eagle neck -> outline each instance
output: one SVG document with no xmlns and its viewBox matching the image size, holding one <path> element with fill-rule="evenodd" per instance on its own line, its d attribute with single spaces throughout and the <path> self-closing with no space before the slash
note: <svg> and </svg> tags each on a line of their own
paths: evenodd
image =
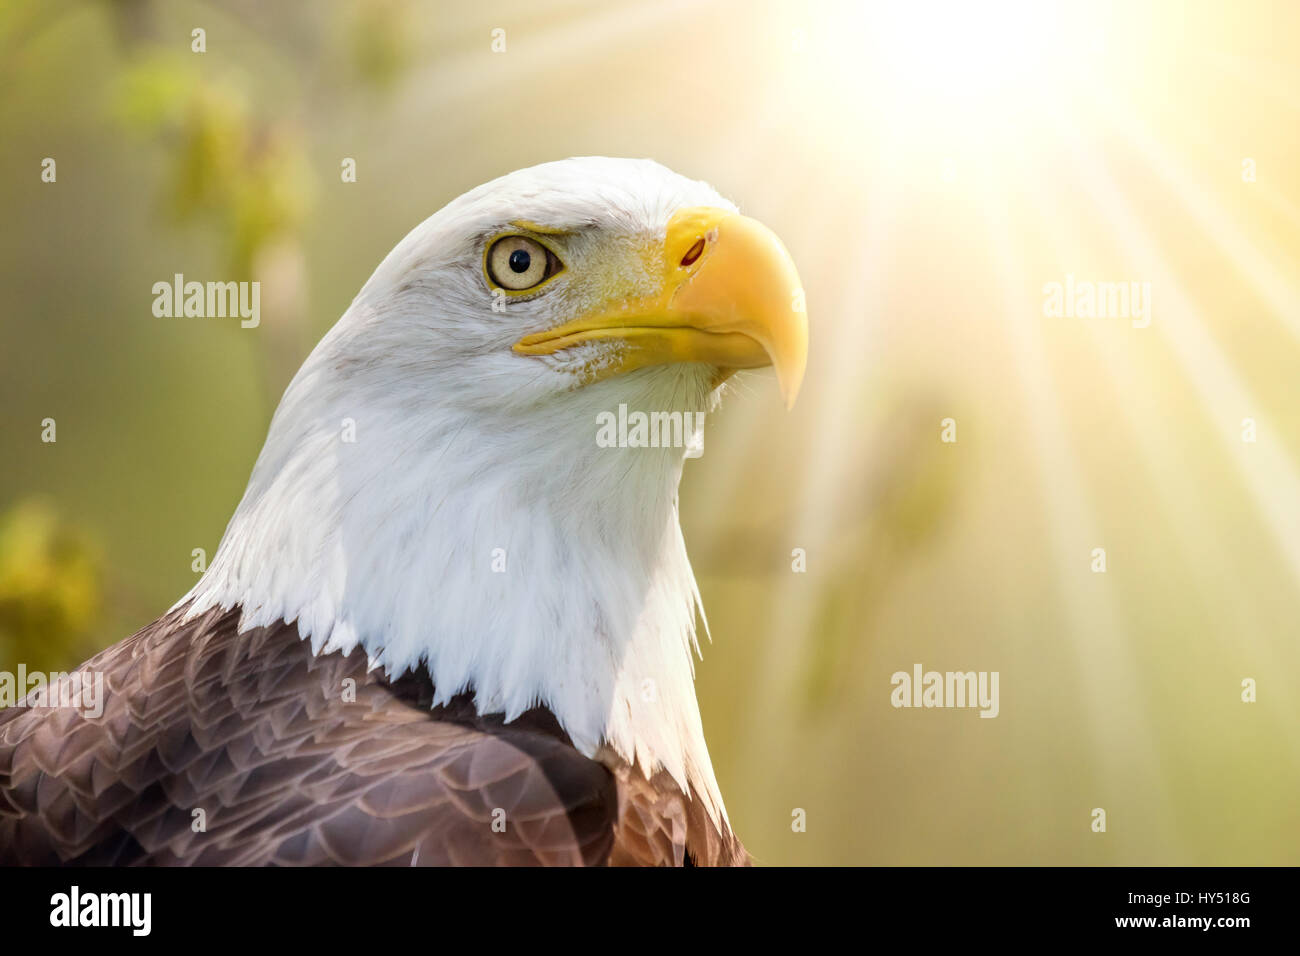
<svg viewBox="0 0 1300 956">
<path fill-rule="evenodd" d="M 503 713 L 508 721 L 540 704 L 551 710 L 579 750 L 594 758 L 605 746 L 648 776 L 663 770 L 725 827 L 726 816 L 703 735 L 693 681 L 699 596 L 679 524 L 676 498 L 685 448 L 606 447 L 596 440 L 602 414 L 619 408 L 699 413 L 710 400 L 708 385 L 689 374 L 646 370 L 611 388 L 594 385 L 537 408 L 526 418 L 442 409 L 413 417 L 409 407 L 377 401 L 360 412 L 353 401 L 307 402 L 290 385 L 246 490 L 207 572 L 187 597 L 189 617 L 216 606 L 241 608 L 240 630 L 291 621 L 318 655 L 364 648 L 372 665 L 395 677 L 424 664 L 435 686 L 435 705 L 472 692 L 479 714 Z"/>
</svg>

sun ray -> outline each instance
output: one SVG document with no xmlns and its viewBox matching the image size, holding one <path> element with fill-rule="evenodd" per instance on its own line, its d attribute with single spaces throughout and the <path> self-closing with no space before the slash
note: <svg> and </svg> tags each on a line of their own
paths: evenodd
<svg viewBox="0 0 1300 956">
<path fill-rule="evenodd" d="M 1226 254 L 1234 267 L 1249 279 L 1253 287 L 1296 342 L 1300 344 L 1300 284 L 1295 279 L 1294 260 L 1277 248 L 1261 249 L 1239 222 L 1214 201 L 1215 190 L 1211 184 L 1195 177 L 1186 164 L 1161 142 L 1127 105 L 1117 98 L 1106 99 L 1104 106 L 1093 93 L 1093 101 L 1097 113 L 1106 117 L 1137 150 L 1150 169 L 1155 172 L 1200 226 L 1205 236 Z"/>
<path fill-rule="evenodd" d="M 1164 809 L 1170 804 L 1162 755 L 1141 704 L 1143 699 L 1123 615 L 1110 590 L 1098 585 L 1087 560 L 1097 541 L 1098 524 L 1080 476 L 1081 471 L 1060 396 L 1049 375 L 1046 345 L 1030 311 L 1025 291 L 1034 288 L 1016 251 L 1004 211 L 1010 198 L 982 190 L 983 209 L 1002 295 L 1003 313 L 1010 327 L 1032 444 L 1037 450 L 1038 484 L 1043 490 L 1056 558 L 1056 584 L 1063 599 L 1074 660 L 1082 677 L 1081 701 L 1087 713 L 1093 757 L 1103 769 L 1103 778 L 1113 788 L 1119 780 L 1140 780 L 1154 797 L 1142 822 L 1157 834 L 1157 844 L 1167 853 L 1179 843 Z M 986 164 L 983 182 L 993 182 Z"/>
<path fill-rule="evenodd" d="M 816 425 L 803 457 L 806 479 L 785 529 L 792 546 L 803 546 L 815 562 L 830 554 L 838 526 L 838 511 L 827 503 L 846 500 L 846 482 L 854 480 L 837 466 L 845 448 L 857 441 L 858 423 L 851 411 L 873 378 L 871 339 L 876 332 L 870 317 L 883 299 L 889 240 L 898 212 L 898 194 L 883 177 L 861 194 L 848 196 L 837 214 L 813 221 L 826 224 L 825 236 L 853 235 L 855 241 L 846 249 L 838 242 L 824 251 L 819 261 L 837 264 L 848 258 L 866 268 L 838 271 L 811 307 L 820 309 L 819 332 L 829 342 L 833 329 L 836 346 L 817 359 L 824 385 L 819 406 L 806 413 Z M 763 692 L 750 696 L 748 709 L 752 726 L 766 726 L 771 734 L 781 732 L 772 720 L 774 698 L 796 707 L 793 694 L 811 643 L 817 636 L 809 631 L 821 595 L 798 575 L 777 575 L 771 613 L 759 649 L 756 684 Z M 761 786 L 760 734 L 748 735 L 740 764 L 750 775 L 741 785 Z M 876 161 L 884 161 L 894 143 L 887 139 L 877 145 Z M 838 219 L 845 223 L 845 230 L 828 227 Z"/>
<path fill-rule="evenodd" d="M 1170 269 L 1145 226 L 1120 197 L 1119 189 L 1098 157 L 1084 165 L 1076 156 L 1088 153 L 1087 144 L 1080 141 L 1068 125 L 1057 121 L 1060 134 L 1074 139 L 1073 165 L 1089 195 L 1113 225 L 1117 246 L 1160 289 L 1164 319 L 1151 322 L 1173 347 L 1222 443 L 1223 450 L 1235 464 L 1261 515 L 1272 519 L 1265 523 L 1281 556 L 1287 561 L 1294 579 L 1300 583 L 1300 474 L 1279 445 L 1269 440 L 1244 448 L 1240 432 L 1240 420 L 1262 406 L 1242 379 L 1237 375 L 1215 342 L 1198 307 L 1183 290 L 1177 275 Z"/>
</svg>

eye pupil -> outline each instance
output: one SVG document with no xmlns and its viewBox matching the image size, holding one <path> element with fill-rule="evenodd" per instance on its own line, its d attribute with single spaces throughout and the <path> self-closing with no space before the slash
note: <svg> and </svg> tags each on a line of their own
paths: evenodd
<svg viewBox="0 0 1300 956">
<path fill-rule="evenodd" d="M 510 254 L 508 262 L 510 269 L 517 274 L 521 274 L 527 272 L 531 264 L 531 257 L 529 253 L 522 249 L 516 249 Z"/>
</svg>

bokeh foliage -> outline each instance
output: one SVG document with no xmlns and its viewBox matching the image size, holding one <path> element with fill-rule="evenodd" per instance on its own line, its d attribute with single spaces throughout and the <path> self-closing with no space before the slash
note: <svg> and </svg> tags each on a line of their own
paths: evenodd
<svg viewBox="0 0 1300 956">
<path fill-rule="evenodd" d="M 84 529 L 60 516 L 49 501 L 34 497 L 20 502 L 0 516 L 0 661 L 7 667 L 16 662 L 27 662 L 33 670 L 58 670 L 78 663 L 94 646 L 89 639 L 102 606 L 103 551 Z"/>
</svg>

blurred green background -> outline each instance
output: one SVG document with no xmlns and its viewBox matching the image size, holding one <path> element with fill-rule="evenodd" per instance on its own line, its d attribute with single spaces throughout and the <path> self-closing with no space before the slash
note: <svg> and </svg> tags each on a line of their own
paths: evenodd
<svg viewBox="0 0 1300 956">
<path fill-rule="evenodd" d="M 1300 864 L 1300 405 L 1300 7 L 1288 2 L 1099 4 L 618 3 L 216 2 L 3 0 L 0 4 L 0 329 L 0 669 L 69 667 L 155 618 L 194 584 L 193 549 L 214 553 L 288 378 L 386 253 L 414 225 L 464 190 L 515 168 L 572 155 L 646 156 L 713 184 L 781 234 L 803 273 L 814 334 L 801 402 L 785 414 L 769 373 L 752 373 L 710 424 L 703 457 L 686 465 L 682 519 L 714 635 L 697 675 L 706 731 L 733 822 L 760 863 Z M 262 323 L 153 317 L 151 286 L 174 275 L 262 281 Z M 925 668 L 1001 672 L 1001 714 L 892 708 L 890 674 Z M 1043 286 L 1067 277 L 1152 283 L 1153 323 L 1045 316 Z M 1258 681 L 1258 703 L 1241 702 L 1244 678 Z M 341 181 L 343 158 L 356 159 L 357 182 Z M 793 548 L 806 549 L 807 572 L 791 571 Z M 1107 573 L 1091 571 L 1096 547 L 1107 549 Z M 56 159 L 57 181 L 41 181 L 43 158 Z M 1107 810 L 1107 832 L 1091 831 L 1095 807 Z M 939 440 L 945 418 L 956 421 L 957 442 Z M 1257 422 L 1257 441 L 1242 442 L 1242 419 Z M 44 419 L 56 420 L 57 442 L 41 441 Z"/>
</svg>

